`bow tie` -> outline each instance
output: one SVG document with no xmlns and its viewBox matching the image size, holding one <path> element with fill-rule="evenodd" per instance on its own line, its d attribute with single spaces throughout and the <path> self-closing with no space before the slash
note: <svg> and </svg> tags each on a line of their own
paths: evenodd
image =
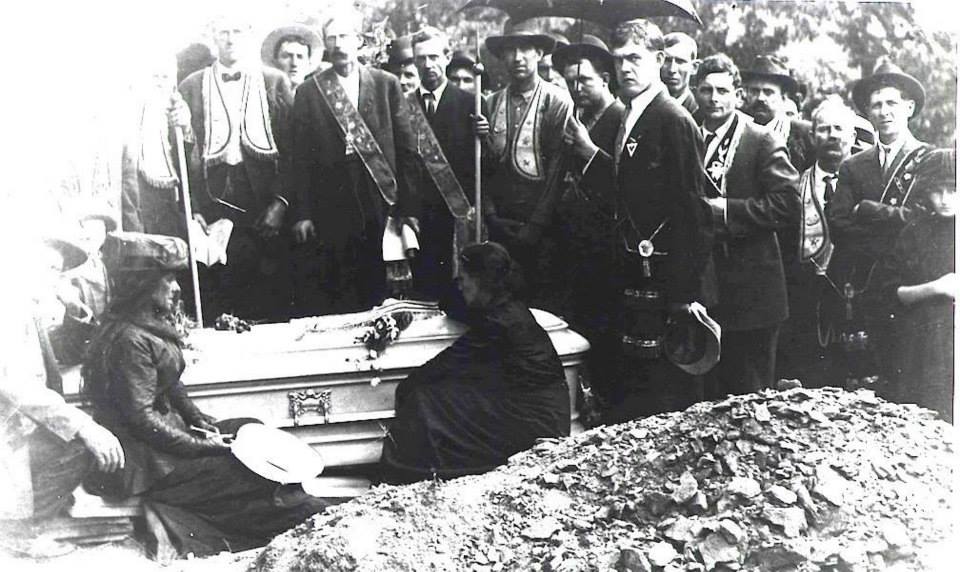
<svg viewBox="0 0 960 572">
<path fill-rule="evenodd" d="M 239 81 L 241 78 L 241 73 L 242 72 L 238 71 L 232 74 L 224 73 L 220 74 L 223 82 Z"/>
</svg>

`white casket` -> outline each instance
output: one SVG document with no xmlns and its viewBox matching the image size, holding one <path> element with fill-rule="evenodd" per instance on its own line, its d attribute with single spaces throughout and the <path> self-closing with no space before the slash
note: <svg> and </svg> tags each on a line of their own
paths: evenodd
<svg viewBox="0 0 960 572">
<path fill-rule="evenodd" d="M 383 438 L 394 413 L 395 386 L 412 371 L 450 345 L 467 328 L 437 311 L 430 315 L 418 315 L 399 338 L 375 359 L 357 338 L 364 328 L 347 326 L 316 331 L 317 321 L 351 323 L 350 315 L 297 320 L 286 323 L 254 325 L 250 331 L 240 333 L 210 329 L 196 330 L 189 337 L 190 348 L 184 351 L 187 366 L 182 378 L 190 396 L 203 411 L 219 418 L 254 416 L 269 425 L 290 431 L 320 451 L 328 466 L 346 466 L 378 462 Z M 590 344 L 555 315 L 539 310 L 532 311 L 539 324 L 547 331 L 563 363 L 572 404 L 577 404 L 583 358 Z M 75 369 L 65 373 L 65 390 L 69 402 L 82 403 L 83 397 L 77 394 L 80 373 Z M 571 410 L 572 432 L 582 431 L 575 406 Z"/>
</svg>

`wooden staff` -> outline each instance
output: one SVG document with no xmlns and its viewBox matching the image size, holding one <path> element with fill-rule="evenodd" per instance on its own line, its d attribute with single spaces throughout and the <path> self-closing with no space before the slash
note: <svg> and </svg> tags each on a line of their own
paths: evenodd
<svg viewBox="0 0 960 572">
<path fill-rule="evenodd" d="M 476 231 L 476 242 L 482 241 L 482 230 L 483 226 L 482 209 L 482 189 L 481 185 L 482 173 L 482 148 L 480 136 L 475 134 L 474 156 L 475 176 L 475 203 L 474 203 Z M 474 66 L 473 72 L 475 76 L 475 118 L 479 118 L 482 113 L 482 78 L 483 66 L 480 60 L 480 41 L 479 28 L 475 28 L 476 54 L 476 62 Z"/>
<path fill-rule="evenodd" d="M 178 125 L 175 129 L 175 140 L 180 173 L 181 186 L 183 197 L 187 233 L 186 233 L 195 307 L 195 319 L 199 327 L 203 328 L 203 321 L 199 279 L 197 263 L 193 253 L 192 228 L 193 215 L 188 178 L 188 167 L 186 159 L 183 130 Z"/>
</svg>

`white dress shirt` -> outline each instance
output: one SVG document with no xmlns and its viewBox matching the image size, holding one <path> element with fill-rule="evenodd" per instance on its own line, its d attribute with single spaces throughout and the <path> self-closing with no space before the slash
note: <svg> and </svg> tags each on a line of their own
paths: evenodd
<svg viewBox="0 0 960 572">
<path fill-rule="evenodd" d="M 218 61 L 214 63 L 213 73 L 217 75 L 221 87 L 224 104 L 233 130 L 238 133 L 241 122 L 244 77 L 245 71 L 233 66 L 229 67 Z M 227 144 L 225 162 L 229 165 L 239 165 L 243 160 L 243 155 L 241 149 L 240 137 L 230 137 Z M 232 75 L 238 72 L 242 74 L 240 80 L 228 81 L 222 81 L 222 74 Z"/>
<path fill-rule="evenodd" d="M 885 144 L 879 141 L 878 138 L 877 144 L 879 151 L 879 161 L 882 172 L 893 166 L 891 164 L 885 164 L 889 161 L 892 162 L 903 148 L 906 143 L 912 136 L 908 133 L 902 136 L 898 139 L 889 144 Z"/>
<path fill-rule="evenodd" d="M 706 148 L 704 159 L 705 163 L 710 158 L 731 127 L 737 114 L 734 111 L 723 124 L 713 132 L 704 126 L 701 126 L 701 132 L 704 139 L 706 141 L 711 133 L 715 136 L 708 146 Z"/>
<path fill-rule="evenodd" d="M 829 177 L 834 180 L 834 193 L 836 190 L 837 172 L 832 173 L 824 170 L 817 162 L 814 167 L 813 180 L 813 189 L 814 195 L 821 207 L 825 205 L 825 193 L 826 187 L 825 178 Z"/>
<path fill-rule="evenodd" d="M 658 95 L 665 90 L 665 86 L 659 82 L 653 82 L 647 89 L 636 96 L 627 104 L 627 112 L 623 124 L 623 131 L 616 147 L 618 153 L 622 150 L 628 139 L 636 123 L 653 100 Z"/>
<path fill-rule="evenodd" d="M 421 85 L 417 91 L 420 101 L 423 102 L 424 95 L 428 93 L 432 93 L 434 100 L 434 113 L 439 106 L 439 103 L 441 99 L 448 82 L 445 78 L 439 87 L 434 90 L 427 90 Z"/>
</svg>

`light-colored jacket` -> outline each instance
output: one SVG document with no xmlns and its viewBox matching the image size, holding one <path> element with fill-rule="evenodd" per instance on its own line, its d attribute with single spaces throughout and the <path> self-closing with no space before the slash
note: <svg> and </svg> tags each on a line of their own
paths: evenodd
<svg viewBox="0 0 960 572">
<path fill-rule="evenodd" d="M 47 376 L 37 326 L 32 316 L 33 304 L 27 303 L 4 303 L 4 319 L 0 321 L 0 345 L 5 355 L 0 361 L 0 484 L 0 519 L 20 519 L 33 516 L 33 495 L 30 464 L 29 437 L 41 425 L 66 442 L 71 441 L 82 427 L 93 422 L 91 418 L 75 407 L 67 404 L 59 393 L 46 387 Z"/>
</svg>

